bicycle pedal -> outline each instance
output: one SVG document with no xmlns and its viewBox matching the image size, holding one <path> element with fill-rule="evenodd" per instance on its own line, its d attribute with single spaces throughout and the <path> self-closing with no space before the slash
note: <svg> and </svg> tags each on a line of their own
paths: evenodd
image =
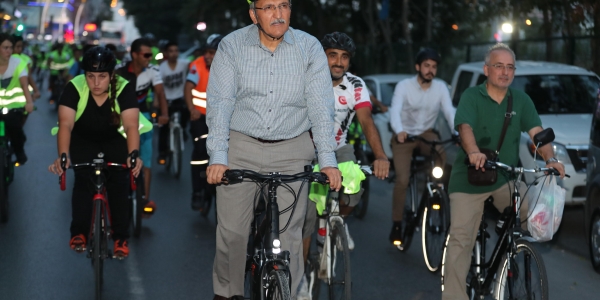
<svg viewBox="0 0 600 300">
<path fill-rule="evenodd" d="M 127 256 L 121 255 L 113 255 L 112 258 L 115 259 L 121 260 L 121 261 L 125 259 Z"/>
</svg>

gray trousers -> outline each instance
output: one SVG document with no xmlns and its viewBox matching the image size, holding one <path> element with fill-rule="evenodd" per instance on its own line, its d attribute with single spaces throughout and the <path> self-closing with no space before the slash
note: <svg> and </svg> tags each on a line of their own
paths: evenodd
<svg viewBox="0 0 600 300">
<path fill-rule="evenodd" d="M 216 251 L 213 268 L 213 284 L 214 294 L 229 298 L 238 295 L 244 295 L 244 275 L 248 238 L 253 217 L 253 206 L 257 185 L 252 182 L 245 182 L 228 186 L 222 185 L 217 187 L 217 211 L 218 225 L 216 231 Z M 304 166 L 311 163 L 315 156 L 314 147 L 308 131 L 295 138 L 277 143 L 262 143 L 252 138 L 237 132 L 231 131 L 230 135 L 228 156 L 229 168 L 234 169 L 247 169 L 262 173 L 275 172 L 280 172 L 284 174 L 292 174 L 304 171 Z M 283 250 L 290 251 L 290 269 L 292 280 L 291 290 L 293 299 L 295 299 L 298 285 L 304 270 L 302 251 L 302 230 L 308 198 L 308 189 L 309 184 L 305 184 L 302 191 L 298 191 L 302 183 L 298 182 L 289 185 L 298 195 L 298 201 L 288 229 L 280 235 Z M 283 210 L 293 203 L 295 197 L 288 191 L 282 187 L 277 190 L 279 209 Z M 280 230 L 287 224 L 291 214 L 291 210 L 284 214 L 280 215 Z"/>
</svg>

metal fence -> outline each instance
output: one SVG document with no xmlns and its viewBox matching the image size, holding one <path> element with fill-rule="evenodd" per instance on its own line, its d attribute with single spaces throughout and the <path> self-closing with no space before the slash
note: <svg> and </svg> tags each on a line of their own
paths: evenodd
<svg viewBox="0 0 600 300">
<path fill-rule="evenodd" d="M 559 37 L 548 39 L 526 39 L 512 42 L 505 41 L 515 52 L 518 60 L 549 61 L 574 65 L 588 69 L 592 68 L 594 56 L 600 60 L 600 53 L 592 54 L 591 41 L 600 37 L 586 36 L 578 37 Z M 384 73 L 415 73 L 413 59 L 408 58 L 408 44 L 396 43 L 389 47 L 383 44 L 372 46 L 358 46 L 353 63 L 353 71 L 362 76 L 371 74 Z M 441 51 L 443 61 L 438 70 L 438 77 L 450 83 L 457 66 L 465 62 L 482 61 L 488 48 L 492 46 L 497 42 L 491 41 L 489 42 L 457 44 L 441 44 L 432 47 Z M 413 44 L 411 48 L 413 49 L 412 53 L 416 54 L 422 45 Z M 548 41 L 551 45 L 550 52 L 548 55 Z"/>
</svg>

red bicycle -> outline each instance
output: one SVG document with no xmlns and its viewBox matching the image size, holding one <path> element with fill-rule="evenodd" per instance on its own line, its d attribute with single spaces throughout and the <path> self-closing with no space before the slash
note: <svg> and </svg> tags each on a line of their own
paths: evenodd
<svg viewBox="0 0 600 300">
<path fill-rule="evenodd" d="M 120 256 L 113 256 L 112 250 L 108 248 L 108 243 L 112 233 L 110 226 L 112 222 L 105 184 L 106 180 L 105 174 L 108 168 L 128 169 L 127 165 L 108 162 L 104 162 L 104 153 L 99 153 L 98 158 L 89 163 L 75 164 L 70 167 L 74 169 L 89 168 L 94 168 L 93 180 L 96 192 L 93 198 L 94 206 L 91 221 L 90 231 L 88 235 L 87 249 L 88 253 L 87 257 L 91 258 L 95 276 L 95 291 L 96 299 L 101 299 L 103 279 L 103 261 L 111 258 L 124 259 Z M 66 189 L 66 172 L 63 172 L 59 179 L 60 186 L 63 191 Z M 66 168 L 67 157 L 64 152 L 61 156 L 61 165 L 64 171 Z M 130 175 L 131 189 L 136 191 L 134 176 Z M 137 156 L 131 156 L 131 164 L 134 168 L 137 158 Z"/>
</svg>

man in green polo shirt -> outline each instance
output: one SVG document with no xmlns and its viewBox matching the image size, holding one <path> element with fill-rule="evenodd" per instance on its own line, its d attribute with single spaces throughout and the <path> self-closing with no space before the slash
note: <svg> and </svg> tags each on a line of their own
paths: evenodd
<svg viewBox="0 0 600 300">
<path fill-rule="evenodd" d="M 449 184 L 449 192 L 451 212 L 451 223 L 445 261 L 442 291 L 442 299 L 467 299 L 466 288 L 466 279 L 471 260 L 471 256 L 484 207 L 485 200 L 491 195 L 494 199 L 494 205 L 501 211 L 510 204 L 510 189 L 505 176 L 499 176 L 495 184 L 488 186 L 472 186 L 467 179 L 467 166 L 465 162 L 467 156 L 470 163 L 478 169 L 483 168 L 486 158 L 485 154 L 480 152 L 480 147 L 495 150 L 499 141 L 507 109 L 508 98 L 511 94 L 513 99 L 512 115 L 503 144 L 499 152 L 499 161 L 509 165 L 517 165 L 519 158 L 518 152 L 521 132 L 527 132 L 531 138 L 542 130 L 541 122 L 531 98 L 522 91 L 509 87 L 514 78 L 515 66 L 515 54 L 507 45 L 499 43 L 489 49 L 485 57 L 484 73 L 487 77 L 487 81 L 480 85 L 465 90 L 461 97 L 454 120 L 455 128 L 459 133 L 464 152 L 459 152 L 454 163 Z M 556 168 L 564 178 L 564 166 L 555 159 L 552 147 L 549 143 L 538 150 L 546 161 L 546 166 Z M 521 208 L 521 219 L 525 219 L 527 214 L 526 203 Z"/>
</svg>

